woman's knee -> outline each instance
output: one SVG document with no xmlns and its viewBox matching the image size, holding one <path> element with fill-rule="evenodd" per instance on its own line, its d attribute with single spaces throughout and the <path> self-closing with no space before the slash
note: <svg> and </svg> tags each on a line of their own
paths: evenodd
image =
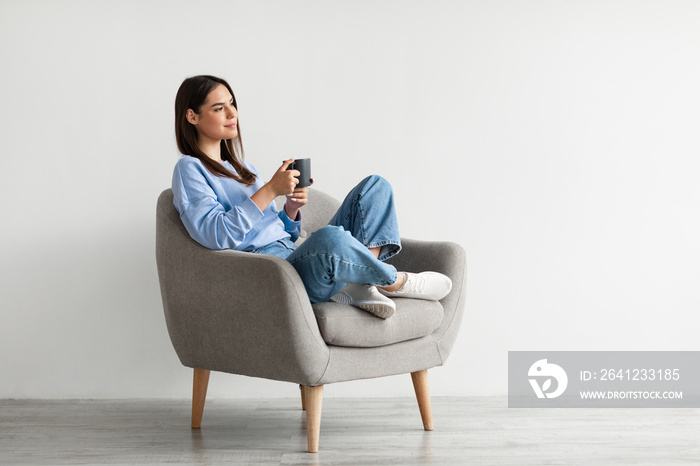
<svg viewBox="0 0 700 466">
<path fill-rule="evenodd" d="M 372 190 L 376 190 L 384 192 L 392 192 L 393 189 L 391 185 L 386 179 L 379 175 L 370 175 L 363 180 L 361 184 L 363 185 L 363 191 L 365 194 Z"/>
<path fill-rule="evenodd" d="M 350 233 L 340 226 L 328 225 L 317 230 L 310 236 L 309 240 L 314 239 L 314 241 L 326 244 L 335 244 L 346 240 Z"/>
<path fill-rule="evenodd" d="M 309 248 L 320 254 L 327 254 L 334 257 L 349 259 L 355 257 L 358 251 L 363 251 L 360 253 L 369 253 L 366 247 L 356 238 L 351 233 L 340 226 L 328 225 L 314 232 L 305 243 L 311 241 Z"/>
<path fill-rule="evenodd" d="M 381 186 L 385 186 L 392 187 L 386 179 L 379 175 L 374 174 L 366 177 L 363 181 L 365 183 L 372 186 L 376 185 Z"/>
</svg>

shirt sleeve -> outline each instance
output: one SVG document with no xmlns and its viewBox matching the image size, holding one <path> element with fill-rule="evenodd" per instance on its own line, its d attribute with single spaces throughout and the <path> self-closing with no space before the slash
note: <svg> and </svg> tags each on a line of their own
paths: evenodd
<svg viewBox="0 0 700 466">
<path fill-rule="evenodd" d="M 235 249 L 242 241 L 258 220 L 262 218 L 264 214 L 251 199 L 247 198 L 244 202 L 227 211 L 217 199 L 216 195 L 204 176 L 196 170 L 185 170 L 179 163 L 175 169 L 172 183 L 174 198 L 174 203 L 187 230 L 194 240 L 206 247 L 212 249 Z"/>
<path fill-rule="evenodd" d="M 280 218 L 284 225 L 285 231 L 290 234 L 292 242 L 295 242 L 299 238 L 301 230 L 301 211 L 299 211 L 298 220 L 291 220 L 288 216 L 284 207 L 278 212 L 279 219 Z"/>
</svg>

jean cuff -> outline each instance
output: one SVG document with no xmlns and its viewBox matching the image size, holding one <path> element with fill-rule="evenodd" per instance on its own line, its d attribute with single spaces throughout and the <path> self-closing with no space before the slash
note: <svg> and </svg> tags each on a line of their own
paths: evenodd
<svg viewBox="0 0 700 466">
<path fill-rule="evenodd" d="M 371 243 L 365 247 L 370 248 L 380 247 L 379 256 L 377 260 L 384 261 L 396 255 L 400 252 L 402 248 L 400 242 L 390 241 L 385 241 L 381 242 Z"/>
</svg>

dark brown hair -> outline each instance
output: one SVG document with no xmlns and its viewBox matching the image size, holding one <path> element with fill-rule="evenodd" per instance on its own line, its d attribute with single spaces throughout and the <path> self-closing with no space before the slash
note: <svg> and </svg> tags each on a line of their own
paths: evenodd
<svg viewBox="0 0 700 466">
<path fill-rule="evenodd" d="M 228 83 L 223 79 L 207 75 L 201 75 L 185 79 L 178 90 L 175 102 L 175 132 L 178 149 L 183 154 L 198 158 L 211 173 L 217 176 L 231 178 L 250 186 L 255 182 L 256 176 L 241 163 L 244 158 L 240 129 L 240 124 L 238 124 L 238 135 L 234 139 L 221 140 L 221 156 L 223 160 L 230 162 L 237 173 L 232 173 L 221 164 L 209 158 L 198 146 L 198 133 L 196 127 L 189 122 L 186 117 L 188 109 L 192 109 L 195 113 L 199 114 L 208 94 L 219 85 L 224 85 L 232 95 L 234 108 L 238 109 L 234 93 Z"/>
</svg>

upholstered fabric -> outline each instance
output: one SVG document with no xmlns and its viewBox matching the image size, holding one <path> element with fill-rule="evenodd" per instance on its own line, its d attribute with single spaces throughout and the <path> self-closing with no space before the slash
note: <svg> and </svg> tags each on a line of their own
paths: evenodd
<svg viewBox="0 0 700 466">
<path fill-rule="evenodd" d="M 444 362 L 436 348 L 436 341 L 431 335 L 422 338 L 374 348 L 355 348 L 335 346 L 329 346 L 330 355 L 328 367 L 319 381 L 314 384 L 319 385 L 345 381 L 365 379 L 410 373 L 427 369 L 442 365 Z"/>
<path fill-rule="evenodd" d="M 296 242 L 297 245 L 301 244 L 311 233 L 327 225 L 341 204 L 338 200 L 329 195 L 317 190 L 313 188 L 309 188 L 311 198 L 313 199 L 313 208 L 309 208 L 305 207 L 301 209 L 302 221 L 301 220 L 302 228 L 301 233 L 299 238 Z M 278 209 L 282 209 L 286 200 L 286 196 L 282 196 L 275 199 Z"/>
<path fill-rule="evenodd" d="M 439 302 L 410 299 L 394 299 L 397 307 L 395 314 L 389 319 L 380 319 L 363 310 L 331 302 L 314 304 L 313 309 L 324 341 L 329 345 L 349 347 L 377 347 L 414 339 L 428 335 L 439 326 L 443 319 L 444 313 L 442 306 Z"/>
<path fill-rule="evenodd" d="M 177 355 L 185 366 L 297 383 L 309 386 L 419 371 L 443 364 L 454 343 L 461 320 L 464 306 L 466 261 L 464 250 L 456 243 L 416 241 L 402 238 L 403 251 L 389 261 L 401 270 L 416 272 L 430 270 L 445 273 L 454 281 L 451 293 L 438 304 L 418 300 L 401 307 L 404 322 L 382 327 L 382 321 L 349 306 L 323 304 L 314 312 L 300 278 L 291 264 L 280 258 L 230 250 L 211 251 L 192 240 L 185 229 L 173 204 L 172 190 L 168 189 L 159 196 L 156 220 L 156 256 L 167 329 Z M 309 205 L 302 212 L 302 230 L 309 234 L 327 223 L 341 203 L 327 195 L 310 187 Z M 329 318 L 344 312 L 348 314 L 346 323 L 333 322 L 344 331 L 335 333 L 333 345 L 325 342 L 320 327 L 329 328 Z M 425 310 L 425 322 L 416 323 L 419 308 Z M 337 346 L 341 333 L 346 342 L 352 342 L 355 346 Z M 356 318 L 356 329 L 352 328 L 351 318 Z M 376 343 L 382 346 L 372 347 L 362 346 Z"/>
<path fill-rule="evenodd" d="M 315 317 L 301 280 L 291 264 L 279 258 L 229 250 L 217 251 L 207 249 L 190 238 L 172 204 L 172 194 L 167 192 L 159 205 L 157 239 L 156 243 L 159 275 L 167 327 L 174 347 L 183 365 L 194 368 L 214 370 L 280 380 L 319 380 L 328 364 L 329 352 L 319 332 Z"/>
<path fill-rule="evenodd" d="M 386 262 L 393 264 L 398 270 L 411 272 L 432 271 L 443 273 L 451 278 L 453 287 L 450 293 L 440 301 L 443 306 L 445 314 L 440 326 L 431 334 L 436 339 L 442 360 L 446 360 L 451 351 L 457 336 L 462 320 L 466 294 L 466 251 L 459 245 L 452 242 L 422 241 L 402 238 L 402 252 Z"/>
</svg>

